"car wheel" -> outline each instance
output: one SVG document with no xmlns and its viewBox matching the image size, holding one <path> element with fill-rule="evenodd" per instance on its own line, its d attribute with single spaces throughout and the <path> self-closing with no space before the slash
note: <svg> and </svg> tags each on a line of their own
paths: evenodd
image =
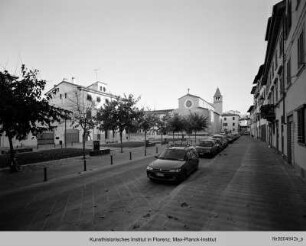
<svg viewBox="0 0 306 246">
<path fill-rule="evenodd" d="M 187 176 L 187 172 L 188 171 L 184 170 L 181 176 L 180 180 L 181 182 L 185 180 L 186 180 L 188 175 Z"/>
</svg>

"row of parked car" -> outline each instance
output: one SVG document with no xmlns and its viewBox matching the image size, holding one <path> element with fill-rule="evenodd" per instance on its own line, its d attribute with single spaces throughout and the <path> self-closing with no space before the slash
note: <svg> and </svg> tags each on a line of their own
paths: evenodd
<svg viewBox="0 0 306 246">
<path fill-rule="evenodd" d="M 155 160 L 148 165 L 146 169 L 147 176 L 150 180 L 155 181 L 169 181 L 180 182 L 186 179 L 190 174 L 198 169 L 199 165 L 199 156 L 214 156 L 228 146 L 228 144 L 233 142 L 241 136 L 237 134 L 216 134 L 214 135 L 203 138 L 198 145 L 194 146 L 169 146 L 160 154 L 155 156 L 157 160 Z"/>
<path fill-rule="evenodd" d="M 200 141 L 195 147 L 199 156 L 202 157 L 212 157 L 219 153 L 220 152 L 228 146 L 228 144 L 232 143 L 240 137 L 240 135 L 238 134 L 213 134 L 215 135 L 205 137 L 205 138 Z"/>
</svg>

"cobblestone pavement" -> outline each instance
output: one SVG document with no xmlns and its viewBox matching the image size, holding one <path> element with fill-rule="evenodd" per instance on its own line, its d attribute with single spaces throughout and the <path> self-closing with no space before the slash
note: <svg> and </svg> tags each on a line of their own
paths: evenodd
<svg viewBox="0 0 306 246">
<path fill-rule="evenodd" d="M 231 145 L 217 156 L 211 159 L 201 159 L 199 170 L 193 174 L 185 181 L 180 184 L 153 183 L 148 180 L 145 173 L 146 165 L 154 159 L 153 153 L 145 158 L 141 156 L 132 160 L 93 169 L 89 171 L 50 180 L 12 189 L 8 192 L 1 192 L 0 230 L 29 231 L 168 231 L 306 231 L 306 183 L 296 175 L 293 168 L 284 162 L 281 157 L 263 143 L 244 136 Z M 89 163 L 95 159 L 88 159 Z"/>
</svg>

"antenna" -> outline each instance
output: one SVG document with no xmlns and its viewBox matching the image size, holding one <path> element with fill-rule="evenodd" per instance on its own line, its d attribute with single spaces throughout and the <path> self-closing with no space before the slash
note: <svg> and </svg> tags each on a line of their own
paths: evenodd
<svg viewBox="0 0 306 246">
<path fill-rule="evenodd" d="M 96 81 L 98 81 L 98 71 L 101 69 L 94 69 L 94 70 L 96 77 Z"/>
</svg>

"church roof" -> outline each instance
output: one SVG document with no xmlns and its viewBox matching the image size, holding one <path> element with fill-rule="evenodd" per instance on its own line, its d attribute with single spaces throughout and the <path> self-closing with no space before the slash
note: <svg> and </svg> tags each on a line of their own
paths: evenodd
<svg viewBox="0 0 306 246">
<path fill-rule="evenodd" d="M 222 96 L 218 87 L 215 93 L 214 97 L 221 96 Z"/>
<path fill-rule="evenodd" d="M 190 97 L 201 98 L 199 96 L 193 95 L 188 93 L 188 94 L 185 95 L 179 98 L 180 99 L 186 96 L 192 96 Z"/>
</svg>

